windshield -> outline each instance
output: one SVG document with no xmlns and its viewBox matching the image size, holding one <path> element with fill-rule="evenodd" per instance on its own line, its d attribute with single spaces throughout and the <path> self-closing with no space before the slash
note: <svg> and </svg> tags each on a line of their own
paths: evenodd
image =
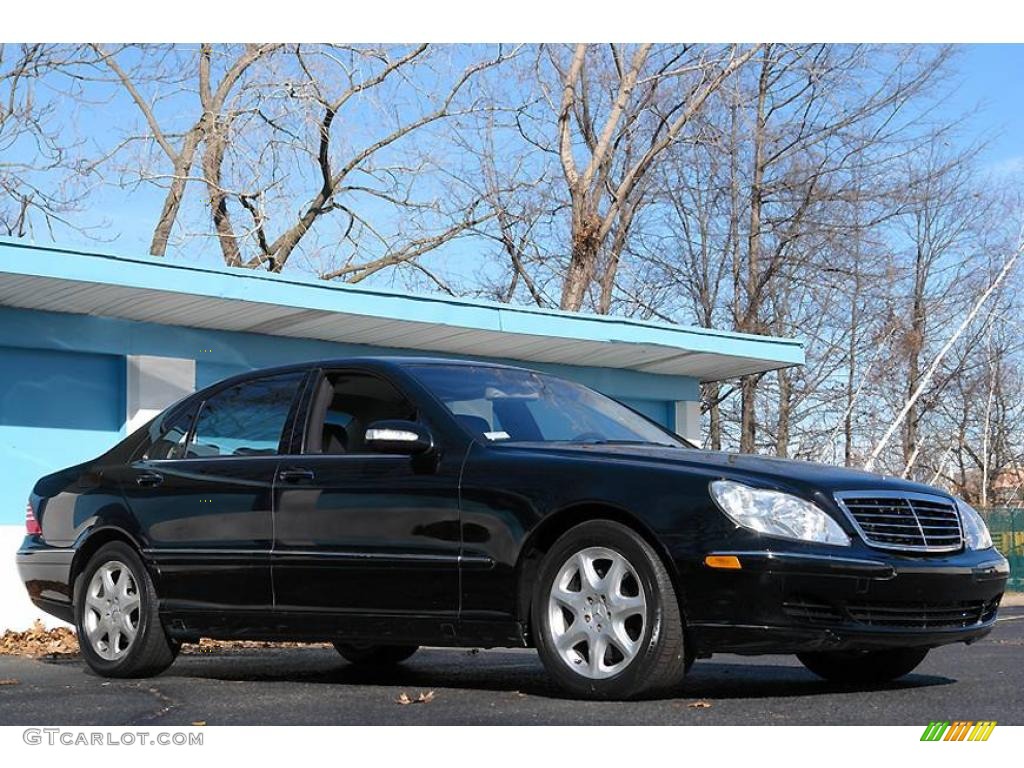
<svg viewBox="0 0 1024 768">
<path fill-rule="evenodd" d="M 444 404 L 462 425 L 475 435 L 491 442 L 641 443 L 683 447 L 681 440 L 625 406 L 586 387 L 559 378 L 521 370 L 482 366 L 451 366 L 431 364 L 410 367 L 412 371 Z"/>
</svg>

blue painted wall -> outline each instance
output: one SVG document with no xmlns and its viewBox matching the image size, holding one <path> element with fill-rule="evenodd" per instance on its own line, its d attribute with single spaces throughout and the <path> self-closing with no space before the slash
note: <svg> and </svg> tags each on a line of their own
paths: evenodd
<svg viewBox="0 0 1024 768">
<path fill-rule="evenodd" d="M 670 428 L 674 428 L 675 412 L 674 401 L 656 400 L 642 398 L 620 397 L 618 399 L 634 409 L 661 424 Z"/>
<path fill-rule="evenodd" d="M 28 494 L 37 478 L 54 470 L 56 462 L 65 466 L 89 459 L 109 448 L 123 433 L 125 406 L 125 360 L 123 356 L 42 349 L 0 347 L 0 464 L 3 480 L 0 490 L 0 522 L 16 522 L 23 519 Z"/>
<path fill-rule="evenodd" d="M 4 481 L 0 487 L 0 523 L 21 523 L 28 494 L 38 476 L 98 455 L 124 436 L 125 406 L 125 356 L 131 354 L 154 355 L 196 359 L 196 388 L 249 369 L 314 359 L 372 354 L 425 354 L 418 351 L 151 324 L 108 318 L 0 307 L 0 458 Z M 674 426 L 673 401 L 698 399 L 700 386 L 694 379 L 605 368 L 529 363 L 524 365 L 571 378 L 620 399 L 670 428 Z"/>
</svg>

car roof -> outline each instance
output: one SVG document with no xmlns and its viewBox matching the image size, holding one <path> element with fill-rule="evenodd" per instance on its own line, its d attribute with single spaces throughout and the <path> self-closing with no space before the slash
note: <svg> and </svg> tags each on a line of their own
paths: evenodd
<svg viewBox="0 0 1024 768">
<path fill-rule="evenodd" d="M 404 367 L 412 365 L 445 365 L 504 368 L 511 369 L 527 370 L 526 368 L 492 361 L 488 361 L 465 358 L 453 358 L 411 355 L 371 356 L 348 358 L 341 362 L 352 363 L 369 360 L 380 363 L 393 365 L 397 367 Z M 340 361 L 323 361 L 332 365 Z"/>
<path fill-rule="evenodd" d="M 426 365 L 435 365 L 502 368 L 512 370 L 530 370 L 523 367 L 488 361 L 466 359 L 408 355 L 366 355 L 340 358 L 317 359 L 284 365 L 249 370 L 217 381 L 205 389 L 230 383 L 244 381 L 265 376 L 321 368 L 336 368 L 357 367 L 382 369 L 395 368 L 403 369 L 411 366 Z"/>
</svg>

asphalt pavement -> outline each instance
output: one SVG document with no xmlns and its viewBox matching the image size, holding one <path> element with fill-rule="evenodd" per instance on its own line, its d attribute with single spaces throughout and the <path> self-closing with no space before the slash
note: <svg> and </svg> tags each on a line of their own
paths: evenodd
<svg viewBox="0 0 1024 768">
<path fill-rule="evenodd" d="M 92 674 L 80 659 L 49 661 L 0 656 L 0 725 L 154 726 L 240 724 L 744 724 L 822 724 L 925 725 L 932 720 L 995 720 L 1002 724 L 1024 724 L 1024 607 L 1005 608 L 992 634 L 972 646 L 956 645 L 935 649 L 913 675 L 883 686 L 836 685 L 819 680 L 790 656 L 745 657 L 726 655 L 698 661 L 674 698 L 635 702 L 583 702 L 560 697 L 533 651 L 425 649 L 391 672 L 362 670 L 347 664 L 329 647 L 221 651 L 213 654 L 182 654 L 169 670 L 155 679 L 106 681 Z M 402 697 L 414 701 L 424 694 L 425 702 L 401 704 Z"/>
</svg>

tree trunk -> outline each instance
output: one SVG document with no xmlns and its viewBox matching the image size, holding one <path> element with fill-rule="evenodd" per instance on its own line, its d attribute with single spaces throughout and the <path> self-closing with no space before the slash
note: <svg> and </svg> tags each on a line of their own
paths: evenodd
<svg viewBox="0 0 1024 768">
<path fill-rule="evenodd" d="M 755 374 L 741 378 L 741 405 L 742 411 L 740 445 L 740 453 L 753 453 L 756 449 L 756 393 L 758 378 Z"/>
<path fill-rule="evenodd" d="M 564 284 L 560 306 L 562 310 L 578 311 L 582 308 L 586 295 L 594 274 L 600 246 L 598 235 L 600 227 L 600 219 L 595 213 L 584 213 L 578 217 L 574 217 L 572 235 L 572 253 Z"/>
<path fill-rule="evenodd" d="M 843 421 L 844 445 L 844 466 L 852 466 L 853 450 L 853 402 L 854 394 L 853 379 L 856 370 L 853 358 L 851 358 L 851 363 L 848 374 L 846 395 L 847 399 L 847 407 Z"/>
<path fill-rule="evenodd" d="M 225 264 L 234 267 L 243 265 L 238 240 L 234 232 L 228 208 L 228 198 L 221 185 L 223 159 L 228 138 L 224 134 L 224 126 L 215 125 L 208 131 L 202 161 L 205 182 L 208 190 L 210 210 Z"/>
<path fill-rule="evenodd" d="M 721 384 L 716 381 L 702 385 L 704 398 L 708 405 L 709 423 L 709 450 L 720 451 L 722 446 L 722 425 L 720 401 Z"/>
<path fill-rule="evenodd" d="M 165 255 L 170 235 L 178 216 L 187 183 L 201 135 L 201 129 L 197 124 L 186 136 L 180 151 L 174 161 L 172 171 L 173 176 L 164 201 L 154 232 L 149 251 L 151 255 L 161 257 Z"/>
<path fill-rule="evenodd" d="M 759 283 L 760 275 L 759 259 L 761 246 L 761 211 L 763 200 L 764 160 L 764 147 L 766 139 L 766 122 L 765 111 L 770 65 L 771 45 L 764 48 L 759 80 L 753 140 L 753 172 L 750 189 L 750 207 L 746 280 L 746 307 L 739 331 L 755 333 L 759 331 L 760 295 Z M 741 452 L 754 452 L 756 440 L 756 424 L 755 399 L 759 376 L 746 376 L 741 383 Z"/>
<path fill-rule="evenodd" d="M 598 314 L 607 314 L 611 313 L 615 284 L 622 253 L 626 246 L 628 233 L 631 227 L 634 214 L 640 202 L 636 201 L 632 204 L 626 205 L 620 213 L 604 270 L 600 277 L 600 294 L 597 308 Z"/>
<path fill-rule="evenodd" d="M 927 282 L 926 258 L 919 248 L 916 259 L 914 291 L 912 298 L 912 313 L 908 337 L 908 363 L 906 389 L 907 402 L 910 402 L 919 385 L 921 375 L 920 366 L 920 357 L 923 349 L 926 331 L 925 289 Z M 918 432 L 920 413 L 915 401 L 907 413 L 904 427 L 903 444 L 903 464 L 907 467 L 918 448 Z"/>
<path fill-rule="evenodd" d="M 783 369 L 778 372 L 779 389 L 776 443 L 776 455 L 783 458 L 788 457 L 788 446 L 790 438 L 791 409 L 792 405 L 792 385 L 789 370 Z"/>
<path fill-rule="evenodd" d="M 856 395 L 855 382 L 857 373 L 860 320 L 861 280 L 860 262 L 861 252 L 861 237 L 859 229 L 855 234 L 853 273 L 854 282 L 850 305 L 851 312 L 847 353 L 848 357 L 845 387 L 846 406 L 843 420 L 844 454 L 844 466 L 852 466 L 853 444 L 853 421 L 854 399 Z M 858 210 L 858 226 L 859 224 L 859 208 Z"/>
</svg>

